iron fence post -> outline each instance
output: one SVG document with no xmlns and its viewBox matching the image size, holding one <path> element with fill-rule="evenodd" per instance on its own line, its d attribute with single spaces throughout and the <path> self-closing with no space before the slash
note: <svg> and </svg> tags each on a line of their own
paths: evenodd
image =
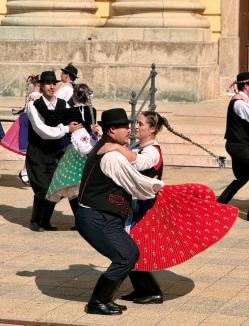
<svg viewBox="0 0 249 326">
<path fill-rule="evenodd" d="M 153 63 L 151 67 L 151 71 L 150 75 L 151 83 L 150 94 L 150 98 L 149 111 L 155 111 L 156 109 L 155 98 L 155 94 L 157 90 L 155 81 L 157 73 L 155 64 Z"/>
<path fill-rule="evenodd" d="M 131 144 L 134 144 L 135 142 L 135 133 L 136 117 L 136 110 L 137 100 L 135 91 L 132 91 L 131 96 L 130 102 L 129 102 L 131 105 L 131 121 L 132 119 L 131 127 L 131 131 L 130 136 Z"/>
</svg>

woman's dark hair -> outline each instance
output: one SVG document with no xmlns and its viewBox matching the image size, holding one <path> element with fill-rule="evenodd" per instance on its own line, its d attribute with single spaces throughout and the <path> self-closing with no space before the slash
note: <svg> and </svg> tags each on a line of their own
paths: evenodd
<svg viewBox="0 0 249 326">
<path fill-rule="evenodd" d="M 245 85 L 249 85 L 249 83 L 237 83 L 237 87 L 238 91 L 243 91 Z"/>
<path fill-rule="evenodd" d="M 87 84 L 82 83 L 80 84 L 76 84 L 74 87 L 74 92 L 73 92 L 75 96 L 78 100 L 81 103 L 85 104 L 90 101 L 90 98 L 93 93 L 93 92 L 89 87 Z"/>
<path fill-rule="evenodd" d="M 174 130 L 170 125 L 167 119 L 166 118 L 161 116 L 158 112 L 152 111 L 144 111 L 140 113 L 145 116 L 150 127 L 155 128 L 155 135 L 162 130 L 162 129 L 164 125 L 167 129 L 169 131 L 175 135 L 183 139 L 200 148 L 211 155 L 211 156 L 215 157 L 220 167 L 224 167 L 225 165 L 225 157 L 215 155 L 214 153 L 207 149 L 203 146 L 195 142 L 188 137 Z"/>
<path fill-rule="evenodd" d="M 166 119 L 166 118 L 163 117 L 158 113 L 154 111 L 145 111 L 140 113 L 145 116 L 150 127 L 155 128 L 155 135 L 162 130 L 163 126 L 167 127 L 166 124 L 168 123 Z"/>
</svg>

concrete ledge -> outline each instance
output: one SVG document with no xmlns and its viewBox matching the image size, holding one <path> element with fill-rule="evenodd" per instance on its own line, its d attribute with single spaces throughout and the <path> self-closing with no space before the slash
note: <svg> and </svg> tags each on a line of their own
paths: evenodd
<svg viewBox="0 0 249 326">
<path fill-rule="evenodd" d="M 187 42 L 210 42 L 210 30 L 202 28 L 137 28 L 121 27 L 119 28 L 103 27 L 41 27 L 31 28 L 27 26 L 0 26 L 0 40 L 29 40 L 60 41 L 85 41 L 90 39 L 104 41 L 127 41 L 132 40 L 149 41 L 180 42 L 180 43 L 184 40 Z"/>
</svg>

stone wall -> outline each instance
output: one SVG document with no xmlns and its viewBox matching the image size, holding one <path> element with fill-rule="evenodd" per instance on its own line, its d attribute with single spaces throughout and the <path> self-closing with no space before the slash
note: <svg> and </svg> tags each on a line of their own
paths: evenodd
<svg viewBox="0 0 249 326">
<path fill-rule="evenodd" d="M 157 83 L 158 92 L 156 97 L 160 100 L 181 101 L 198 101 L 217 97 L 218 89 L 217 44 L 212 42 L 183 42 L 184 34 L 183 30 L 171 34 L 167 29 L 143 29 L 131 28 L 127 30 L 116 28 L 103 29 L 99 28 L 91 28 L 77 29 L 66 35 L 57 30 L 58 34 L 52 34 L 58 40 L 46 40 L 51 33 L 53 28 L 45 28 L 40 36 L 40 40 L 33 34 L 28 34 L 29 28 L 17 28 L 15 34 L 16 40 L 9 40 L 8 33 L 12 28 L 12 36 L 15 28 L 2 27 L 2 40 L 0 44 L 0 73 L 2 77 L 0 81 L 0 96 L 20 96 L 24 94 L 26 76 L 33 72 L 39 73 L 44 70 L 55 69 L 59 76 L 60 68 L 69 62 L 73 62 L 79 69 L 80 80 L 87 82 L 93 87 L 96 96 L 110 99 L 121 98 L 129 98 L 131 89 L 137 91 L 141 88 L 149 73 L 152 61 L 156 63 L 158 72 Z M 193 39 L 204 38 L 203 30 L 193 31 Z M 70 42 L 58 39 L 58 35 L 63 35 L 67 40 L 72 37 Z M 20 40 L 19 34 L 25 34 L 26 30 L 26 40 Z M 73 35 L 82 35 L 75 40 Z"/>
</svg>

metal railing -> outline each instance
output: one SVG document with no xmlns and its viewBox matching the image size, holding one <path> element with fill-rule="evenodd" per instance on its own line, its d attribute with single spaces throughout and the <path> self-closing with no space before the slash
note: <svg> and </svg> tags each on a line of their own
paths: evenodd
<svg viewBox="0 0 249 326">
<path fill-rule="evenodd" d="M 131 96 L 131 100 L 130 98 L 129 104 L 131 104 L 131 121 L 132 119 L 131 128 L 130 139 L 132 145 L 135 141 L 135 132 L 136 120 L 139 113 L 141 112 L 145 105 L 148 100 L 150 100 L 148 108 L 149 111 L 155 111 L 156 109 L 155 98 L 155 94 L 157 90 L 156 87 L 156 79 L 157 73 L 155 64 L 153 63 L 151 66 L 151 71 L 149 76 L 145 82 L 143 86 L 137 96 L 135 91 L 132 91 Z M 139 99 L 140 98 L 149 82 L 150 82 L 150 88 L 148 92 L 139 109 L 137 111 L 137 103 Z"/>
</svg>

